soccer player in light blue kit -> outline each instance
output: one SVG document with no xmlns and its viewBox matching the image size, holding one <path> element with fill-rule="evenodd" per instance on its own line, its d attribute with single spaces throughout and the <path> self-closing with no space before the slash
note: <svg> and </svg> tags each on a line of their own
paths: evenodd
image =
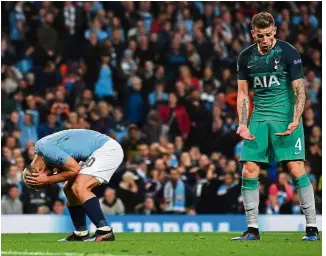
<svg viewBox="0 0 326 256">
<path fill-rule="evenodd" d="M 75 230 L 71 235 L 66 238 L 58 241 L 114 241 L 114 235 L 111 227 L 109 227 L 105 219 L 98 200 L 96 196 L 91 192 L 93 188 L 102 183 L 108 183 L 110 179 L 121 163 L 123 159 L 123 151 L 119 143 L 108 136 L 95 131 L 83 129 L 71 129 L 58 132 L 43 138 L 36 142 L 35 149 L 36 154 L 31 164 L 25 168 L 27 173 L 25 182 L 29 185 L 36 186 L 42 186 L 61 182 L 65 181 L 64 190 L 68 200 L 68 207 Z M 96 232 L 91 238 L 86 227 L 86 214 L 97 227 Z M 57 173 L 52 173 L 55 167 L 58 171 Z"/>
</svg>

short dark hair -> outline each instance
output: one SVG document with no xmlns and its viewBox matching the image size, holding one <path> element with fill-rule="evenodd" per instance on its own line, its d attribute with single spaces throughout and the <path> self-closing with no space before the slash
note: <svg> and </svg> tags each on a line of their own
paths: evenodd
<svg viewBox="0 0 326 256">
<path fill-rule="evenodd" d="M 37 173 L 38 172 L 36 168 L 30 165 L 27 165 L 25 168 L 27 172 L 31 174 L 32 173 Z"/>
<path fill-rule="evenodd" d="M 266 28 L 272 25 L 273 25 L 274 27 L 275 23 L 273 16 L 270 13 L 266 12 L 261 12 L 253 16 L 251 23 L 252 29 L 257 28 L 261 29 Z"/>
</svg>

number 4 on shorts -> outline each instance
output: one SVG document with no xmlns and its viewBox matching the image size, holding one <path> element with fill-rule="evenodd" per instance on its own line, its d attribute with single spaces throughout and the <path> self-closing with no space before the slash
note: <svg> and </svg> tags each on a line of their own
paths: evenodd
<svg viewBox="0 0 326 256">
<path fill-rule="evenodd" d="M 302 148 L 301 138 L 298 138 L 298 139 L 295 145 L 295 148 L 299 150 L 295 152 L 295 154 L 299 154 L 301 152 Z"/>
</svg>

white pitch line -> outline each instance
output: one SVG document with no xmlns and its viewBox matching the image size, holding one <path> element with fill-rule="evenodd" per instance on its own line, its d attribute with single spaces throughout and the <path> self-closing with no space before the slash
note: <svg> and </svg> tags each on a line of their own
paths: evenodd
<svg viewBox="0 0 326 256">
<path fill-rule="evenodd" d="M 86 253 L 79 253 L 61 252 L 62 253 L 56 252 L 36 252 L 18 251 L 1 251 L 1 255 L 22 255 L 39 256 L 37 255 L 44 256 L 85 256 Z M 126 254 L 119 254 L 101 253 L 87 253 L 87 256 L 126 256 Z M 129 255 L 128 253 L 128 256 L 143 256 L 141 255 Z"/>
</svg>

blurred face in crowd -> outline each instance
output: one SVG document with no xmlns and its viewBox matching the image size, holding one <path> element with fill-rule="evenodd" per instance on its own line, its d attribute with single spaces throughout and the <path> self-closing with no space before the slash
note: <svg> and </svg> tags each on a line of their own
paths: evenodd
<svg viewBox="0 0 326 256">
<path fill-rule="evenodd" d="M 312 129 L 312 136 L 317 137 L 321 137 L 321 128 L 318 126 L 314 126 Z"/>
<path fill-rule="evenodd" d="M 4 157 L 9 160 L 10 159 L 12 158 L 12 152 L 9 148 L 5 146 L 4 148 L 3 146 L 2 152 Z"/>
<path fill-rule="evenodd" d="M 237 168 L 237 164 L 235 160 L 230 160 L 228 163 L 228 168 L 227 168 L 229 172 L 231 172 L 235 173 Z"/>
<path fill-rule="evenodd" d="M 255 26 L 251 32 L 253 37 L 257 43 L 260 49 L 263 53 L 265 53 L 269 52 L 272 47 L 274 43 L 276 32 L 276 27 L 273 25 L 270 26 L 266 28 L 256 28 Z"/>
<path fill-rule="evenodd" d="M 180 159 L 180 163 L 184 166 L 188 167 L 191 166 L 191 158 L 189 153 L 188 152 L 184 152 L 183 154 L 182 152 Z"/>
<path fill-rule="evenodd" d="M 64 203 L 60 201 L 55 201 L 53 207 L 53 212 L 56 214 L 64 214 Z"/>
<path fill-rule="evenodd" d="M 13 148 L 13 156 L 15 159 L 21 156 L 22 152 L 23 151 L 19 148 L 15 148 L 14 150 Z"/>
<path fill-rule="evenodd" d="M 104 196 L 105 200 L 109 203 L 112 203 L 116 198 L 116 194 L 115 190 L 114 190 L 110 188 L 109 188 L 105 190 Z"/>
<path fill-rule="evenodd" d="M 11 165 L 9 169 L 8 176 L 8 178 L 15 180 L 17 179 L 20 174 L 20 172 L 19 168 L 15 165 Z"/>
<path fill-rule="evenodd" d="M 49 13 L 47 13 L 45 17 L 45 21 L 47 24 L 52 25 L 53 21 L 54 21 L 54 17 L 53 14 Z"/>
<path fill-rule="evenodd" d="M 180 176 L 179 172 L 175 169 L 172 169 L 170 173 L 170 178 L 173 183 L 177 183 L 178 179 L 179 181 Z"/>
<path fill-rule="evenodd" d="M 149 150 L 148 145 L 144 144 L 141 144 L 139 147 L 139 152 L 140 156 L 145 157 L 147 157 L 149 153 Z"/>
<path fill-rule="evenodd" d="M 56 116 L 53 114 L 49 114 L 47 117 L 47 121 L 50 126 L 54 126 L 56 122 Z"/>
<path fill-rule="evenodd" d="M 25 166 L 25 162 L 24 158 L 20 156 L 21 157 L 17 157 L 16 160 L 16 164 L 20 170 L 23 170 Z"/>
<path fill-rule="evenodd" d="M 135 80 L 134 78 L 133 84 L 132 86 L 134 90 L 138 92 L 139 91 L 141 90 L 142 86 L 142 81 L 140 79 L 136 78 Z"/>
<path fill-rule="evenodd" d="M 199 160 L 199 166 L 200 168 L 204 168 L 210 164 L 210 163 L 209 159 L 207 155 L 201 155 L 200 159 Z"/>
<path fill-rule="evenodd" d="M 19 189 L 16 187 L 12 187 L 8 192 L 9 197 L 13 200 L 14 200 L 19 197 L 20 193 Z"/>
<path fill-rule="evenodd" d="M 283 173 L 280 173 L 278 177 L 278 181 L 281 186 L 283 186 L 288 183 L 288 181 L 287 183 L 288 179 L 287 174 Z"/>
<path fill-rule="evenodd" d="M 136 51 L 137 47 L 137 42 L 134 40 L 130 40 L 129 43 L 129 47 L 128 48 L 132 50 L 134 53 Z"/>
<path fill-rule="evenodd" d="M 233 183 L 233 175 L 229 174 L 226 174 L 225 177 L 225 184 L 230 185 Z"/>
<path fill-rule="evenodd" d="M 150 209 L 150 210 L 154 208 L 154 200 L 151 198 L 146 198 L 145 203 L 144 201 L 144 205 L 145 209 Z"/>
<path fill-rule="evenodd" d="M 10 149 L 14 149 L 16 146 L 16 139 L 12 136 L 8 136 L 10 137 L 7 137 L 6 143 L 6 147 L 8 147 Z"/>
<path fill-rule="evenodd" d="M 160 171 L 165 170 L 165 165 L 163 159 L 157 159 L 155 162 L 155 169 L 156 169 Z"/>
<path fill-rule="evenodd" d="M 171 107 L 175 107 L 177 104 L 177 97 L 175 93 L 170 93 L 169 96 L 168 100 L 169 98 L 169 106 Z"/>
<path fill-rule="evenodd" d="M 122 120 L 123 116 L 123 114 L 120 108 L 115 108 L 113 111 L 113 113 L 114 119 L 120 121 L 118 120 Z"/>
<path fill-rule="evenodd" d="M 175 139 L 175 144 L 177 148 L 181 149 L 183 147 L 184 143 L 183 138 L 180 136 L 176 136 Z"/>
<path fill-rule="evenodd" d="M 18 112 L 15 111 L 11 113 L 10 118 L 11 122 L 16 123 L 18 123 L 19 119 L 19 115 Z"/>
<path fill-rule="evenodd" d="M 175 153 L 175 149 L 174 144 L 170 143 L 167 145 L 167 150 L 168 154 L 172 155 L 173 154 Z"/>
<path fill-rule="evenodd" d="M 72 114 L 71 112 L 68 119 L 70 124 L 74 124 L 78 123 L 78 116 L 74 111 Z"/>
<path fill-rule="evenodd" d="M 110 111 L 110 107 L 106 102 L 102 101 L 98 103 L 98 105 L 100 117 L 105 118 L 109 116 Z"/>
<path fill-rule="evenodd" d="M 314 114 L 312 109 L 311 108 L 307 109 L 304 113 L 304 116 L 307 121 L 310 121 L 314 119 Z"/>
</svg>

